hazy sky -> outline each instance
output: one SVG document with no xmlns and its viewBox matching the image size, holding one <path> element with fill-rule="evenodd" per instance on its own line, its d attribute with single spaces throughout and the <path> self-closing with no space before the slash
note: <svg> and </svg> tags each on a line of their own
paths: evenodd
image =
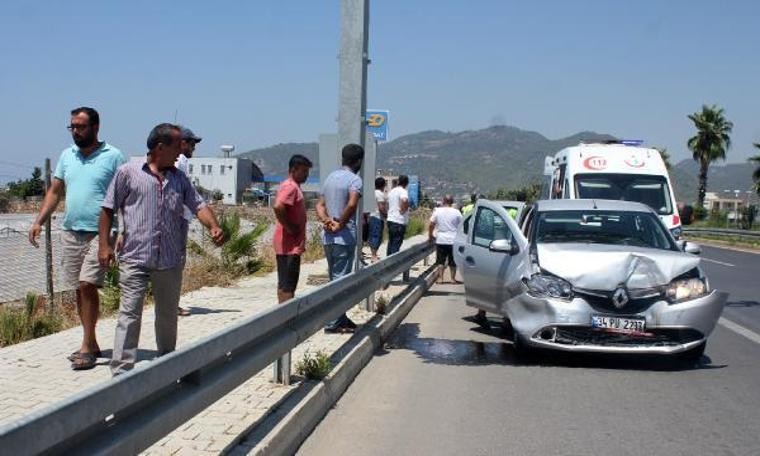
<svg viewBox="0 0 760 456">
<path fill-rule="evenodd" d="M 760 1 L 537 1 L 371 0 L 368 106 L 391 109 L 391 137 L 431 129 L 458 131 L 502 123 L 541 133 L 554 139 L 585 130 L 645 140 L 648 144 L 667 147 L 676 160 L 690 156 L 685 144 L 694 129 L 686 115 L 700 109 L 703 103 L 720 105 L 735 124 L 729 162 L 743 161 L 752 151 L 751 142 L 760 142 Z M 148 132 L 158 122 L 178 120 L 205 138 L 199 146 L 199 155 L 216 155 L 220 144 L 235 144 L 238 152 L 282 142 L 316 142 L 319 133 L 336 131 L 340 0 L 181 1 L 132 0 L 128 2 L 12 0 L 0 3 L 0 93 L 3 140 L 0 149 L 0 181 L 28 175 L 33 165 L 41 165 L 47 156 L 56 161 L 61 149 L 72 142 L 66 129 L 71 108 L 88 104 L 101 111 L 101 137 L 131 155 L 143 153 Z"/>
</svg>

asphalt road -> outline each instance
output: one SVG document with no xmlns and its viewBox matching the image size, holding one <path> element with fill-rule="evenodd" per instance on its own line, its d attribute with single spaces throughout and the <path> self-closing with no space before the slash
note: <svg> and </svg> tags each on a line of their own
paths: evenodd
<svg viewBox="0 0 760 456">
<path fill-rule="evenodd" d="M 737 332 L 735 322 L 751 336 L 760 330 L 760 286 L 756 280 L 760 267 L 760 255 L 704 247 L 704 265 L 712 279 L 712 286 L 732 292 L 724 317 L 727 324 L 719 324 L 709 340 L 705 355 L 697 365 L 647 358 L 587 356 L 543 356 L 517 362 L 511 344 L 494 333 L 485 333 L 460 318 L 473 312 L 464 305 L 462 286 L 437 285 L 422 299 L 392 337 L 386 350 L 378 353 L 299 450 L 302 455 L 582 455 L 760 455 L 760 342 Z"/>
</svg>

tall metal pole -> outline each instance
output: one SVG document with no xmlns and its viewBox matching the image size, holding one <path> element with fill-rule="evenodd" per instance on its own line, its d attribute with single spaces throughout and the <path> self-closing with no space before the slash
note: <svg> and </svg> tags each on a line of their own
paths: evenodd
<svg viewBox="0 0 760 456">
<path fill-rule="evenodd" d="M 52 246 L 51 223 L 52 216 L 47 218 L 45 225 L 45 244 L 46 268 L 47 310 L 52 312 L 54 305 L 53 271 L 52 264 Z M 51 186 L 51 168 L 50 159 L 46 157 L 45 164 L 45 195 Z"/>
<path fill-rule="evenodd" d="M 369 0 L 341 0 L 341 33 L 339 63 L 339 101 L 338 124 L 338 142 L 339 150 L 348 143 L 355 143 L 364 147 L 366 143 L 366 98 L 368 54 L 369 10 Z M 357 231 L 356 270 L 361 266 L 361 255 L 363 243 L 361 239 L 362 227 L 362 204 L 357 208 L 356 225 Z M 364 182 L 364 194 L 367 194 L 369 182 Z M 359 175 L 364 175 L 360 170 Z"/>
</svg>

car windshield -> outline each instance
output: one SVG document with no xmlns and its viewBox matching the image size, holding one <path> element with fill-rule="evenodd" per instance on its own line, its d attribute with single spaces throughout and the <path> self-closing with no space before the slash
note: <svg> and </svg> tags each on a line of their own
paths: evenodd
<svg viewBox="0 0 760 456">
<path fill-rule="evenodd" d="M 621 200 L 640 202 L 649 206 L 662 216 L 673 212 L 669 188 L 666 180 L 663 176 L 651 175 L 611 174 L 576 174 L 575 183 L 577 198 Z"/>
<path fill-rule="evenodd" d="M 565 243 L 576 242 L 634 246 L 670 250 L 678 250 L 660 221 L 654 214 L 643 212 L 588 210 L 590 211 L 554 211 L 540 212 L 536 229 L 535 243 Z"/>
</svg>

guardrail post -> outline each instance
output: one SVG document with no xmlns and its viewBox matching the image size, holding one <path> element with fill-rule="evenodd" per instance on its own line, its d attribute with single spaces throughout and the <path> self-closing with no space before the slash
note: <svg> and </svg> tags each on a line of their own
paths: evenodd
<svg viewBox="0 0 760 456">
<path fill-rule="evenodd" d="M 376 310 L 375 307 L 375 292 L 373 291 L 365 300 L 365 310 L 369 312 L 373 312 Z"/>
<path fill-rule="evenodd" d="M 403 272 L 402 279 L 403 282 L 406 283 L 410 282 L 410 270 L 407 270 Z"/>
<path fill-rule="evenodd" d="M 285 385 L 290 385 L 291 375 L 291 351 L 289 351 L 273 363 L 273 382 Z"/>
</svg>

